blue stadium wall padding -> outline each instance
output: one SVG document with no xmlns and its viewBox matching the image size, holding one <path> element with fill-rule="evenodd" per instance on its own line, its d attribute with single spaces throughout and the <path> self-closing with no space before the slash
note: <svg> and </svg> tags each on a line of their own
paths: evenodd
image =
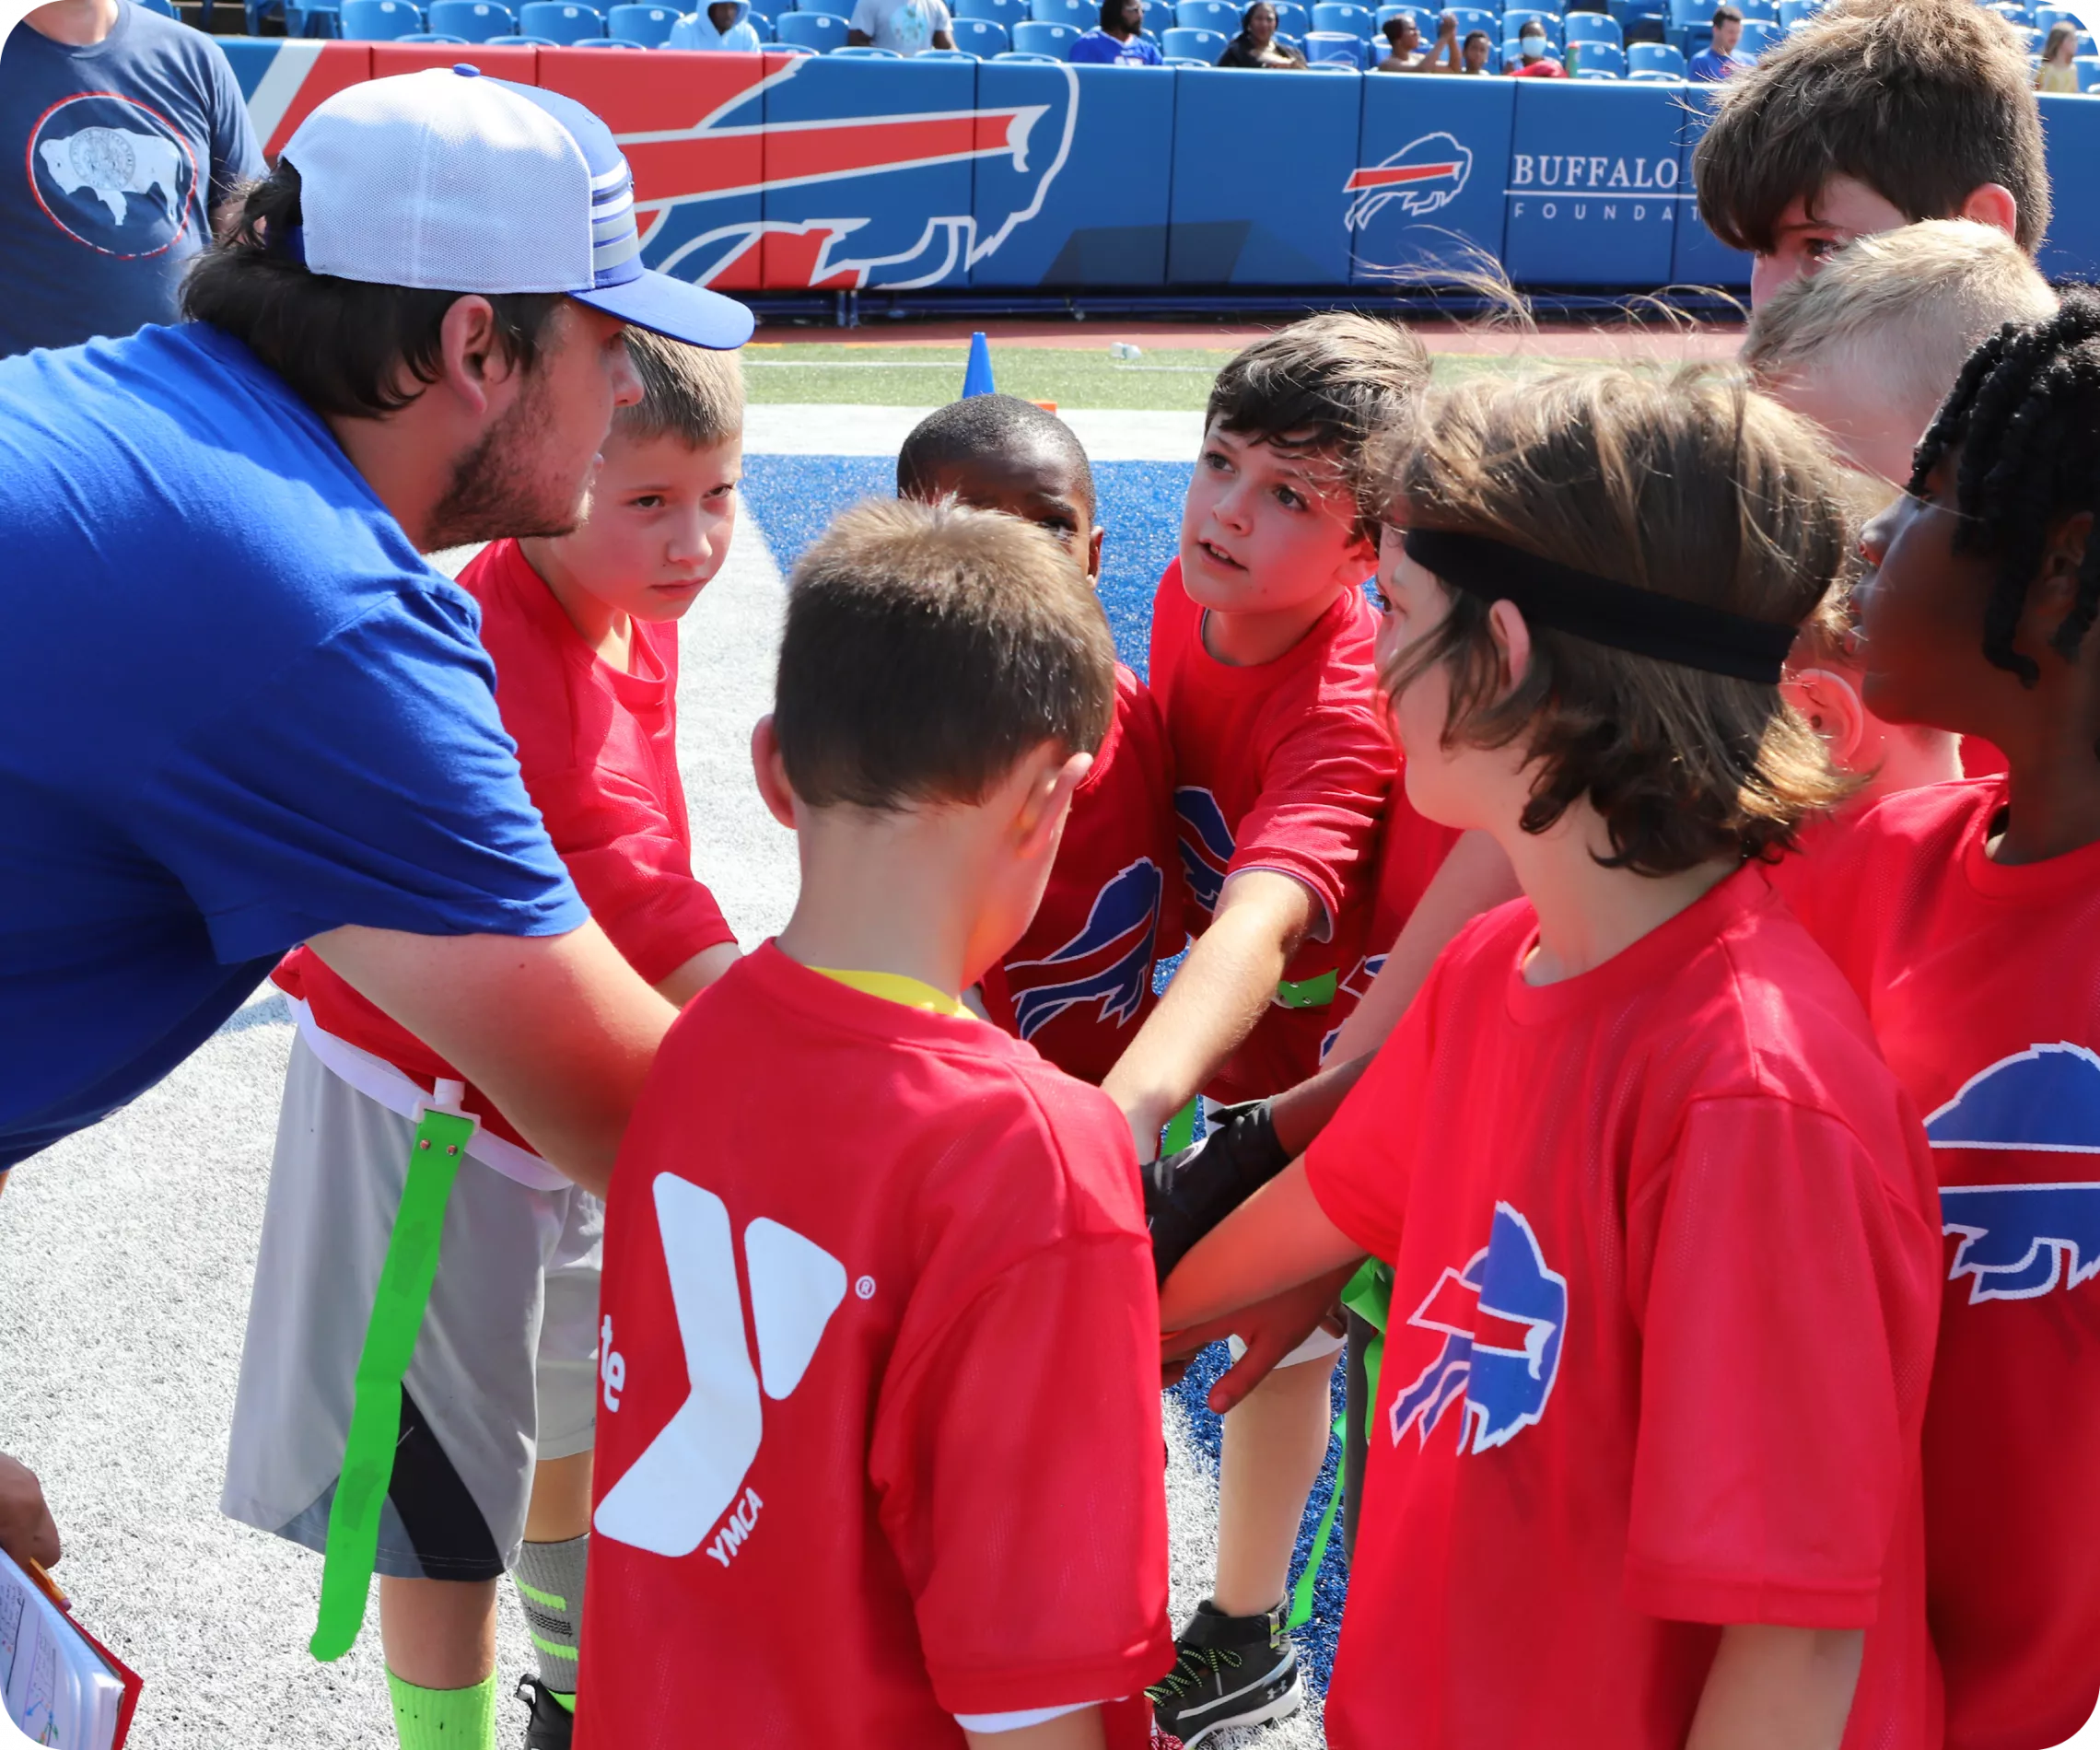
<svg viewBox="0 0 2100 1750">
<path fill-rule="evenodd" d="M 1517 88 L 1532 80 L 1396 78 L 1388 76 L 1363 79 L 1359 148 L 1340 192 L 1356 283 L 1393 282 L 1499 261 L 1503 250 L 1507 183 Z M 1310 190 L 1308 195 L 1328 198 L 1326 190 Z"/>
<path fill-rule="evenodd" d="M 1669 86 L 1525 79 L 1517 83 L 1503 258 L 1512 280 L 1521 285 L 1549 286 L 1651 287 L 1663 286 L 1672 276 L 1682 163 L 1680 92 Z"/>
<path fill-rule="evenodd" d="M 975 106 L 976 66 L 971 63 L 870 60 L 822 56 L 799 58 L 764 89 L 763 286 L 889 288 L 964 287 L 974 220 L 974 159 L 1008 147 L 989 133 Z"/>
<path fill-rule="evenodd" d="M 976 68 L 976 106 L 988 138 L 1012 148 L 975 158 L 972 285 L 986 287 L 1079 286 L 1157 287 L 1165 282 L 1176 74 L 1170 70 L 1094 65 L 1059 65 L 990 61 Z"/>
<path fill-rule="evenodd" d="M 1687 100 L 1682 113 L 1681 168 L 1673 280 L 1680 285 L 1714 287 L 1746 296 L 1753 257 L 1722 243 L 1698 216 L 1693 169 L 1695 149 L 1713 114 L 1718 97 L 1714 87 L 1695 85 L 1685 88 Z"/>
<path fill-rule="evenodd" d="M 2042 271 L 2052 278 L 2071 277 L 2089 279 L 2100 277 L 2100 181 L 2094 174 L 2100 162 L 2100 98 L 2086 96 L 2047 96 L 2039 98 L 2053 202 L 2052 218 L 2038 260 Z"/>
<path fill-rule="evenodd" d="M 1337 192 L 1357 164 L 1363 78 L 1336 75 L 1300 76 L 1256 70 L 1178 69 L 1167 279 L 1172 285 L 1339 286 L 1349 280 L 1348 238 Z"/>
</svg>

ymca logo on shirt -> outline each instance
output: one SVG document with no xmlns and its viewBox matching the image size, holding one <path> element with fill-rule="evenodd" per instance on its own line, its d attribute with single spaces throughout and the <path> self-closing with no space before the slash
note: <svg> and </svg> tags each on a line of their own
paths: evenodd
<svg viewBox="0 0 2100 1750">
<path fill-rule="evenodd" d="M 1509 1204 L 1497 1202 L 1488 1242 L 1460 1269 L 1448 1266 L 1408 1319 L 1388 1337 L 1387 1367 L 1396 1366 L 1406 1328 L 1442 1333 L 1441 1349 L 1415 1380 L 1397 1393 L 1389 1412 L 1394 1444 L 1412 1426 L 1423 1446 L 1452 1404 L 1460 1405 L 1459 1450 L 1477 1454 L 1504 1444 L 1541 1419 L 1557 1376 L 1568 1310 L 1568 1280 L 1548 1267 L 1530 1222 Z"/>
<path fill-rule="evenodd" d="M 1173 792 L 1179 849 L 1190 894 L 1207 914 L 1214 913 L 1235 846 L 1233 835 L 1211 790 L 1192 786 L 1179 788 Z"/>
<path fill-rule="evenodd" d="M 1150 985 L 1164 877 L 1157 862 L 1143 858 L 1122 869 L 1100 889 L 1082 929 L 1050 955 L 1035 960 L 1009 962 L 1004 969 L 1012 995 L 1017 1032 L 1024 1041 L 1068 1009 L 1096 1002 L 1102 1022 L 1120 1025 L 1137 1013 Z"/>
<path fill-rule="evenodd" d="M 190 225 L 192 198 L 200 176 L 192 146 L 172 121 L 144 102 L 111 93 L 88 92 L 63 99 L 44 112 L 31 130 L 26 168 L 37 204 L 58 228 L 88 249 L 123 260 L 159 255 L 181 238 Z"/>
<path fill-rule="evenodd" d="M 725 1568 L 754 1526 L 761 1503 L 744 1480 L 762 1446 L 761 1395 L 784 1401 L 799 1385 L 846 1289 L 846 1271 L 836 1258 L 795 1231 L 762 1217 L 744 1230 L 743 1253 L 758 1352 L 756 1370 L 747 1348 L 729 1217 L 719 1196 L 674 1174 L 659 1173 L 652 1186 L 661 1245 L 691 1387 L 685 1402 L 600 1502 L 592 1524 L 600 1534 L 665 1557 L 682 1558 L 694 1553 L 726 1510 L 736 1510 L 708 1550 Z M 863 1278 L 863 1299 L 873 1289 Z"/>
<path fill-rule="evenodd" d="M 2053 1180 L 2031 1183 L 1943 1186 L 1941 1193 L 1943 1232 L 1961 1236 L 1948 1279 L 1970 1278 L 1969 1302 L 2033 1299 L 2083 1284 L 2100 1272 L 2100 1183 Z M 1981 1071 L 1925 1121 L 1932 1148 L 2075 1156 L 2100 1156 L 2100 1056 L 2084 1047 L 2063 1041 L 2011 1055 Z"/>
</svg>

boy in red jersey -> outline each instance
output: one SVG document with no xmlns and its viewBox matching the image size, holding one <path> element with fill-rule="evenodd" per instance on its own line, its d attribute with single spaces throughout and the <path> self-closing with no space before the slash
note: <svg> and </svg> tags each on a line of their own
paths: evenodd
<svg viewBox="0 0 2100 1750">
<path fill-rule="evenodd" d="M 1396 1270 L 1368 1488 L 1326 1723 L 1336 1750 L 1883 1746 L 1938 1742 L 1939 1688 L 1925 1624 L 1917 1439 L 1932 1342 L 1937 1258 L 1931 1172 L 1915 1110 L 1879 1057 L 1856 998 L 1769 888 L 1758 860 L 1842 788 L 1777 683 L 1794 629 L 1843 564 L 1848 530 L 1834 470 L 1805 424 L 1725 378 L 1595 373 L 1459 388 L 1429 407 L 1399 456 L 1380 578 L 1390 603 L 1379 647 L 1410 798 L 1433 820 L 1493 834 L 1527 893 L 1462 931 L 1356 1091 L 1307 1154 L 1194 1249 L 1164 1290 L 1162 1318 L 1178 1326 L 1372 1252 Z"/>
<path fill-rule="evenodd" d="M 1165 717 L 1173 762 L 1187 921 L 1196 939 L 1154 1013 L 1102 1085 L 1126 1112 L 1143 1160 L 1151 1161 L 1163 1123 L 1198 1092 L 1224 1102 L 1257 1100 L 1294 1086 L 1318 1068 L 1320 1046 L 1354 1000 L 1340 986 L 1361 954 L 1377 831 L 1395 759 L 1375 703 L 1371 652 L 1376 622 L 1360 588 L 1375 567 L 1375 532 L 1355 490 L 1360 451 L 1429 379 L 1426 351 L 1404 327 L 1355 315 L 1324 315 L 1299 322 L 1246 349 L 1221 370 L 1210 396 L 1204 443 L 1184 506 L 1180 554 L 1161 580 L 1151 624 L 1149 683 Z M 1157 1698 L 1161 1726 L 1194 1744 L 1215 1729 L 1278 1717 L 1299 1707 L 1302 1692 L 1281 1608 L 1291 1549 L 1329 1438 L 1328 1382 L 1341 1337 L 1319 1328 L 1228 1418 L 1221 1460 L 1219 1567 L 1214 1590 L 1181 1634 L 1186 1673 Z M 1239 1661 L 1224 1677 L 1214 1646 Z"/>
<path fill-rule="evenodd" d="M 589 1526 L 601 1202 L 551 1170 L 476 1090 L 462 1103 L 480 1122 L 440 1209 L 444 1242 L 400 1395 L 391 1461 L 370 1476 L 383 1496 L 375 1558 L 390 1687 L 403 1750 L 487 1750 L 494 1745 L 496 1581 L 512 1569 L 538 1655 L 528 1750 L 552 1750 L 569 1742 Z M 674 754 L 678 620 L 723 563 L 734 528 L 743 402 L 737 360 L 628 331 L 644 398 L 614 416 L 584 524 L 567 536 L 490 544 L 460 575 L 483 609 L 482 639 L 496 666 L 498 705 L 532 799 L 590 911 L 636 971 L 681 1003 L 737 957 L 734 937 L 707 889 L 693 876 L 687 814 Z M 242 1367 L 222 1511 L 328 1554 L 339 1573 L 348 1546 L 333 1504 L 371 1464 L 359 1452 L 352 1391 L 397 1226 L 418 1102 L 456 1071 L 301 948 L 276 973 L 298 1015 Z"/>
<path fill-rule="evenodd" d="M 761 793 L 798 836 L 802 886 L 790 924 L 685 1009 L 645 1086 L 612 1180 L 606 1242 L 607 1415 L 601 1419 L 579 1731 L 599 1750 L 835 1745 L 899 1750 L 968 1744 L 1016 1750 L 1145 1745 L 1150 1728 L 1140 1689 L 1171 1662 L 1154 1289 L 1128 1131 L 1114 1103 L 965 1010 L 958 998 L 1026 927 L 1050 871 L 1067 810 L 1114 713 L 1114 643 L 1080 564 L 1043 531 L 1003 515 L 892 501 L 846 512 L 801 561 L 790 586 L 774 710 L 752 741 Z M 696 1700 L 691 1661 L 700 1651 L 723 1677 Z"/>
<path fill-rule="evenodd" d="M 1867 531 L 1868 573 L 1857 589 L 1867 707 L 1885 719 L 1983 736 L 2005 752 L 2007 773 L 1892 797 L 1831 848 L 1795 906 L 1861 992 L 1887 1059 L 1926 1117 L 1946 1236 L 1940 1334 L 1924 1436 L 1931 1621 L 1947 1677 L 1947 1744 L 1955 1750 L 2043 1750 L 2073 1735 L 2100 1696 L 2100 1583 L 2091 1480 L 2100 1461 L 2100 1289 L 2094 1285 L 2100 1196 L 2100 642 L 2091 632 L 2100 579 L 2093 527 L 2100 498 L 2091 448 L 2075 438 L 2100 420 L 2100 297 L 2073 288 L 2054 318 L 2007 329 L 1980 346 L 1919 449 L 1910 491 Z"/>
<path fill-rule="evenodd" d="M 1073 802 L 1042 903 L 1022 937 L 986 971 L 977 990 L 987 1017 L 1068 1073 L 1099 1084 L 1154 1009 L 1153 969 L 1162 941 L 1180 947 L 1180 881 L 1172 811 L 1171 762 L 1160 713 L 1143 682 L 1118 661 L 1115 717 Z M 1103 530 L 1095 523 L 1096 493 L 1086 453 L 1067 424 L 1033 402 L 998 393 L 958 400 L 928 415 L 908 436 L 898 455 L 898 496 L 932 503 L 946 499 L 1014 516 L 1044 527 L 1083 564 L 1098 589 Z"/>
</svg>

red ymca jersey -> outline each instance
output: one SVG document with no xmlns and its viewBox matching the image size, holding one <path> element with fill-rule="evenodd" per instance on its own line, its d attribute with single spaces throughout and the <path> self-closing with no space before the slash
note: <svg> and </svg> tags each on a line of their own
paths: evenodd
<svg viewBox="0 0 2100 1750">
<path fill-rule="evenodd" d="M 1156 1296 L 1130 1134 L 1115 1105 L 983 1021 L 908 1009 L 800 966 L 767 943 L 694 1000 L 668 1036 L 637 1103 L 610 1189 L 602 1301 L 605 1380 L 597 1430 L 592 1567 L 583 1634 L 578 1750 L 961 1746 L 956 1717 L 1126 1698 L 1110 1741 L 1142 1746 L 1149 1732 L 1141 1690 L 1171 1665 Z M 695 1661 L 724 1678 L 695 1705 Z"/>
<path fill-rule="evenodd" d="M 2051 1746 L 2073 1735 L 2100 1697 L 2100 843 L 2033 865 L 1994 863 L 1984 849 L 2008 796 L 2005 777 L 1944 783 L 1892 796 L 1826 849 L 1792 904 L 1860 989 L 1887 1061 L 1926 1117 L 1946 1235 L 1940 1332 L 1924 1442 L 1931 1622 L 1945 1670 L 1951 1750 Z"/>
<path fill-rule="evenodd" d="M 1117 1060 L 1155 1005 L 1152 971 L 1163 942 L 1170 953 L 1180 949 L 1181 885 L 1174 824 L 1171 757 L 1158 707 L 1143 682 L 1119 663 L 1115 717 L 1093 765 L 1075 795 L 1045 891 L 1029 929 L 980 982 L 988 1016 L 1066 1072 L 1098 1084 Z"/>
<path fill-rule="evenodd" d="M 1322 1044 L 1340 1024 L 1357 998 L 1340 987 L 1362 951 L 1372 888 L 1374 836 L 1398 758 L 1377 700 L 1372 649 L 1378 618 L 1359 590 L 1347 589 L 1295 648 L 1271 663 L 1236 668 L 1209 656 L 1200 636 L 1202 612 L 1184 590 L 1178 559 L 1169 566 L 1157 590 L 1150 636 L 1150 683 L 1164 713 L 1175 771 L 1175 801 L 1189 928 L 1200 935 L 1229 876 L 1249 869 L 1270 869 L 1299 879 L 1315 895 L 1324 915 L 1289 962 L 1272 1007 L 1204 1092 L 1227 1102 L 1269 1095 L 1298 1083 L 1318 1068 Z"/>
<path fill-rule="evenodd" d="M 638 974 L 654 985 L 700 951 L 735 939 L 710 892 L 692 873 L 690 831 L 674 748 L 678 657 L 676 624 L 633 623 L 632 672 L 622 672 L 592 653 L 512 539 L 486 546 L 458 577 L 482 609 L 481 638 L 496 669 L 497 702 L 504 726 L 515 741 L 526 788 L 591 915 Z M 285 958 L 274 976 L 283 988 L 307 1001 L 321 1029 L 390 1062 L 424 1084 L 458 1073 L 302 947 Z M 465 1103 L 510 1141 L 524 1139 L 472 1088 Z"/>
<path fill-rule="evenodd" d="M 1373 1066 L 1308 1153 L 1309 1183 L 1326 1214 L 1395 1273 L 1359 1541 L 1325 1721 L 1336 1750 L 1680 1749 L 1723 1625 L 1752 1622 L 1870 1631 L 1847 1747 L 1916 1750 L 1939 1743 L 1939 1686 L 1926 1627 L 1918 1440 L 1933 1337 L 1937 1243 L 1931 1166 L 1915 1111 L 1878 1056 L 1856 997 L 1752 868 L 1585 975 L 1533 987 L 1520 970 L 1537 936 L 1528 901 L 1490 911 L 1456 937 Z"/>
</svg>

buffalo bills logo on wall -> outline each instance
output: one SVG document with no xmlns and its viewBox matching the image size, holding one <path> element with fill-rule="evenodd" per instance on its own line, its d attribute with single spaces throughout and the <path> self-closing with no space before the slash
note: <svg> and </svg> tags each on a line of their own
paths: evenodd
<svg viewBox="0 0 2100 1750">
<path fill-rule="evenodd" d="M 1509 1204 L 1497 1202 L 1488 1245 L 1474 1254 L 1463 1270 L 1448 1267 L 1408 1320 L 1406 1325 L 1444 1334 L 1442 1348 L 1418 1377 L 1397 1393 L 1389 1414 L 1394 1443 L 1412 1426 L 1423 1446 L 1452 1404 L 1463 1404 L 1459 1450 L 1477 1454 L 1504 1444 L 1542 1418 L 1558 1372 L 1568 1311 L 1568 1281 L 1547 1266 L 1530 1222 Z M 1388 1367 L 1397 1359 L 1389 1349 Z"/>
<path fill-rule="evenodd" d="M 1210 789 L 1197 787 L 1181 787 L 1174 793 L 1179 848 L 1189 892 L 1206 914 L 1214 913 L 1234 849 L 1234 838 Z"/>
<path fill-rule="evenodd" d="M 1362 232 L 1380 213 L 1391 205 L 1413 220 L 1426 217 L 1449 204 L 1464 189 L 1472 169 L 1473 154 L 1450 133 L 1437 132 L 1415 139 L 1377 165 L 1357 168 L 1344 184 L 1344 192 L 1355 194 L 1345 221 L 1351 231 Z"/>
<path fill-rule="evenodd" d="M 1969 1301 L 2024 1300 L 2078 1287 L 2100 1274 L 2100 1184 L 2073 1181 L 1944 1186 L 1941 1194 L 1943 1231 L 1961 1236 L 1950 1270 L 1950 1281 L 1970 1278 Z M 2067 1155 L 2100 1155 L 2100 1056 L 2081 1045 L 2042 1044 L 2002 1059 L 1977 1075 L 1925 1121 L 1933 1149 Z"/>
<path fill-rule="evenodd" d="M 1021 1038 L 1029 1040 L 1042 1027 L 1069 1009 L 1093 1001 L 1102 1022 L 1119 1025 L 1136 1015 L 1151 983 L 1163 879 L 1159 864 L 1147 858 L 1128 865 L 1101 889 L 1082 930 L 1049 955 L 1032 961 L 1009 962 L 1005 969 Z"/>
<path fill-rule="evenodd" d="M 192 146 L 170 120 L 141 101 L 113 94 L 92 92 L 70 96 L 51 106 L 31 128 L 26 169 L 37 204 L 63 232 L 91 250 L 125 260 L 159 255 L 181 239 L 188 228 L 198 170 Z"/>
</svg>

